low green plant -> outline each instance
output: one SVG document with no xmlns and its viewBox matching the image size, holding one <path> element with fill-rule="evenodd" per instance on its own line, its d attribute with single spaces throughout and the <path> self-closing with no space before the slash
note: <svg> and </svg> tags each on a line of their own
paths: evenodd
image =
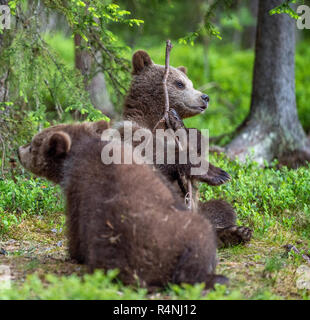
<svg viewBox="0 0 310 320">
<path fill-rule="evenodd" d="M 98 271 L 91 275 L 85 275 L 83 278 L 76 275 L 58 277 L 54 275 L 47 275 L 43 281 L 35 274 L 28 276 L 24 284 L 20 286 L 13 286 L 11 289 L 1 292 L 0 299 L 7 300 L 22 300 L 26 299 L 35 300 L 62 300 L 66 299 L 71 300 L 108 300 L 112 299 L 116 300 L 127 299 L 141 299 L 146 298 L 146 289 L 135 289 L 123 286 L 120 282 L 114 280 L 117 274 L 117 270 L 110 270 L 105 275 L 102 271 Z"/>
<path fill-rule="evenodd" d="M 21 222 L 22 219 L 30 215 L 41 215 L 63 211 L 63 202 L 60 190 L 58 186 L 55 186 L 45 180 L 37 178 L 30 178 L 22 175 L 15 177 L 16 181 L 12 180 L 13 179 L 0 180 L 0 234 L 7 232 L 9 228 Z"/>
<path fill-rule="evenodd" d="M 277 255 L 273 255 L 273 256 L 267 258 L 265 263 L 265 267 L 264 271 L 269 272 L 273 272 L 281 270 L 282 267 L 284 266 L 285 262 L 282 256 Z"/>
<path fill-rule="evenodd" d="M 206 200 L 213 198 L 222 198 L 232 203 L 236 209 L 240 222 L 245 223 L 253 227 L 256 233 L 262 235 L 271 228 L 281 224 L 284 230 L 295 232 L 310 240 L 310 216 L 309 212 L 310 192 L 310 186 L 307 182 L 310 178 L 310 171 L 309 167 L 302 167 L 295 170 L 289 170 L 286 166 L 279 169 L 276 168 L 276 163 L 269 168 L 261 168 L 258 164 L 248 160 L 246 164 L 243 164 L 238 161 L 229 161 L 223 156 L 211 157 L 211 161 L 230 173 L 232 177 L 231 181 L 219 187 L 211 187 L 205 184 L 201 185 L 202 197 Z"/>
<path fill-rule="evenodd" d="M 45 276 L 43 281 L 35 274 L 28 276 L 25 282 L 21 285 L 13 285 L 12 288 L 0 291 L 0 299 L 5 300 L 75 300 L 136 300 L 147 299 L 150 297 L 146 289 L 135 287 L 125 286 L 120 282 L 116 280 L 118 270 L 111 270 L 105 273 L 98 270 L 93 274 L 87 274 L 82 277 L 74 275 L 59 277 L 50 274 Z M 224 285 L 216 285 L 214 291 L 204 292 L 204 284 L 190 285 L 185 284 L 180 286 L 172 285 L 168 287 L 166 293 L 173 299 L 180 299 L 193 300 L 198 299 L 211 300 L 226 299 L 224 300 L 240 299 L 245 298 L 237 291 L 230 292 Z M 153 299 L 162 298 L 165 291 L 161 294 L 153 296 Z"/>
</svg>

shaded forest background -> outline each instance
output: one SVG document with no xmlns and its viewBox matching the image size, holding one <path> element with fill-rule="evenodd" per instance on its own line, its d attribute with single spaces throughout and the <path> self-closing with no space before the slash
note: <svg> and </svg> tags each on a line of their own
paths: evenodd
<svg viewBox="0 0 310 320">
<path fill-rule="evenodd" d="M 11 10 L 14 15 L 11 30 L 5 30 L 2 35 L 0 72 L 2 88 L 1 103 L 1 141 L 6 144 L 7 153 L 3 159 L 2 168 L 7 164 L 6 158 L 15 147 L 31 137 L 36 130 L 57 122 L 88 119 L 93 120 L 102 118 L 102 113 L 114 119 L 119 119 L 122 108 L 122 102 L 130 80 L 130 59 L 133 52 L 141 48 L 148 51 L 155 62 L 163 65 L 165 40 L 169 38 L 175 43 L 171 59 L 172 65 L 185 65 L 188 69 L 188 74 L 195 87 L 208 94 L 211 98 L 210 107 L 206 113 L 186 121 L 187 125 L 210 129 L 210 135 L 216 144 L 225 145 L 231 140 L 232 134 L 246 117 L 250 110 L 254 57 L 254 52 L 258 6 L 258 1 L 202 1 L 120 0 L 122 1 L 94 1 L 89 4 L 79 1 L 64 2 L 54 1 L 10 1 Z M 310 116 L 308 103 L 310 94 L 307 84 L 309 80 L 308 69 L 310 51 L 309 46 L 310 36 L 306 29 L 302 31 L 296 29 L 296 97 L 299 118 L 306 132 L 310 132 Z"/>
<path fill-rule="evenodd" d="M 258 16 L 258 4 L 289 4 L 294 8 L 293 1 L 269 0 L 185 0 L 94 0 L 90 1 L 30 0 L 0 0 L 0 5 L 9 4 L 12 12 L 11 29 L 0 32 L 0 262 L 9 264 L 14 272 L 17 285 L 23 282 L 27 274 L 39 274 L 28 279 L 22 287 L 15 287 L 1 298 L 70 299 L 83 298 L 90 299 L 121 298 L 127 299 L 150 298 L 145 291 L 128 288 L 113 280 L 117 273 L 87 275 L 84 282 L 78 275 L 83 274 L 80 267 L 65 260 L 66 248 L 64 205 L 60 189 L 47 181 L 30 175 L 17 163 L 16 148 L 28 142 L 38 130 L 62 122 L 107 119 L 118 120 L 121 116 L 123 100 L 130 82 L 131 56 L 135 50 L 142 49 L 148 52 L 156 64 L 164 64 L 165 42 L 169 37 L 173 43 L 170 62 L 173 66 L 186 66 L 195 87 L 210 96 L 210 105 L 205 113 L 184 121 L 188 127 L 207 128 L 213 144 L 223 147 L 231 142 L 237 130 L 250 113 L 252 100 L 252 87 L 255 59 L 256 28 Z M 249 245 L 220 250 L 218 272 L 227 275 L 231 281 L 230 289 L 220 288 L 206 296 L 202 286 L 172 287 L 158 296 L 173 299 L 206 298 L 210 299 L 239 298 L 268 299 L 280 298 L 309 299 L 309 289 L 296 287 L 297 269 L 305 263 L 302 256 L 283 249 L 288 244 L 293 244 L 303 253 L 309 255 L 310 239 L 310 170 L 308 165 L 292 170 L 284 166 L 279 168 L 277 159 L 265 163 L 265 168 L 248 159 L 244 163 L 229 160 L 225 155 L 211 154 L 211 162 L 230 173 L 232 180 L 219 188 L 201 184 L 201 199 L 224 198 L 234 206 L 238 216 L 238 223 L 254 229 L 253 239 Z M 295 48 L 291 35 L 296 37 L 295 74 L 297 114 L 305 135 L 310 134 L 310 30 L 297 30 L 294 18 L 286 16 L 291 20 L 284 20 L 294 29 L 281 45 L 285 48 Z M 269 16 L 282 24 L 284 14 Z M 269 63 L 279 62 L 271 53 Z"/>
</svg>

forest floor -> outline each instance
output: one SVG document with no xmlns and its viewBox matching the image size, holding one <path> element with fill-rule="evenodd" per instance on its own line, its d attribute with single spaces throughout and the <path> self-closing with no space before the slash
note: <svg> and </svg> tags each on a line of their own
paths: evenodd
<svg viewBox="0 0 310 320">
<path fill-rule="evenodd" d="M 308 291 L 298 289 L 296 284 L 299 276 L 298 271 L 303 265 L 307 271 L 307 263 L 301 256 L 288 254 L 287 250 L 283 247 L 283 242 L 268 238 L 258 239 L 254 237 L 248 244 L 219 250 L 218 254 L 219 262 L 216 273 L 225 275 L 231 280 L 227 290 L 240 292 L 242 299 L 300 299 L 306 296 Z M 23 284 L 27 275 L 35 273 L 44 283 L 46 274 L 53 274 L 57 276 L 76 274 L 80 276 L 86 273 L 86 268 L 71 261 L 67 255 L 67 245 L 61 212 L 44 216 L 29 216 L 19 224 L 13 227 L 0 242 L 0 265 L 5 265 L 10 267 L 12 282 L 18 286 Z M 169 299 L 169 292 L 156 294 L 156 298 L 162 298 Z M 292 242 L 299 244 L 299 248 L 303 248 L 303 241 L 291 238 Z M 288 234 L 285 238 L 287 242 L 290 238 Z M 310 286 L 310 277 L 308 283 Z"/>
</svg>

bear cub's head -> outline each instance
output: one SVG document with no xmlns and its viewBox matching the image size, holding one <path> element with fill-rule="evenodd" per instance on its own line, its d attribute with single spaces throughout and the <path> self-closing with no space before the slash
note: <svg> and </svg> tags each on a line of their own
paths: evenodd
<svg viewBox="0 0 310 320">
<path fill-rule="evenodd" d="M 141 104 L 147 105 L 151 108 L 154 107 L 163 109 L 164 104 L 163 85 L 162 83 L 164 74 L 165 66 L 155 64 L 151 59 L 147 52 L 140 50 L 134 54 L 132 59 L 133 71 L 132 70 L 133 77 L 130 92 L 133 98 Z M 208 107 L 209 96 L 195 89 L 192 82 L 186 75 L 187 71 L 185 67 L 181 66 L 177 68 L 170 66 L 169 73 L 167 80 L 167 85 L 169 96 L 170 107 L 176 111 L 182 119 L 196 115 L 203 112 Z M 162 110 L 157 110 L 155 111 L 159 112 Z"/>
<path fill-rule="evenodd" d="M 72 149 L 75 149 L 79 147 L 78 142 L 82 139 L 86 137 L 100 136 L 103 130 L 107 129 L 110 125 L 105 121 L 99 121 L 94 123 L 68 124 L 56 125 L 49 128 L 45 129 L 34 136 L 31 142 L 18 148 L 18 157 L 23 167 L 38 176 L 44 177 L 56 183 L 60 183 L 63 177 L 63 169 L 64 163 L 72 151 Z"/>
</svg>

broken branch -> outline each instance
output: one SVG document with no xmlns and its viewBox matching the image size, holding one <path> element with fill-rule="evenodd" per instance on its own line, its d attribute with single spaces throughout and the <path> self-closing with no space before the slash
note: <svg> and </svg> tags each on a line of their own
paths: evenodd
<svg viewBox="0 0 310 320">
<path fill-rule="evenodd" d="M 161 122 L 165 121 L 168 128 L 172 128 L 171 127 L 169 119 L 168 114 L 170 108 L 169 103 L 169 98 L 167 84 L 167 79 L 169 74 L 170 64 L 170 54 L 172 47 L 171 41 L 167 39 L 166 44 L 166 50 L 165 65 L 165 69 L 162 83 L 163 85 L 164 94 L 165 104 L 165 108 L 163 117 L 157 122 L 153 130 L 154 131 Z"/>
<path fill-rule="evenodd" d="M 166 121 L 167 126 L 171 128 L 170 123 L 168 115 L 169 109 L 170 108 L 169 103 L 169 98 L 167 84 L 167 80 L 169 72 L 170 66 L 170 54 L 172 47 L 171 41 L 169 40 L 167 40 L 166 45 L 166 50 L 165 67 L 165 71 L 163 79 L 163 83 L 165 102 L 165 112 L 164 117 Z"/>
<path fill-rule="evenodd" d="M 308 255 L 304 254 L 301 253 L 294 245 L 288 244 L 284 246 L 288 252 L 291 251 L 295 252 L 296 254 L 301 255 L 304 260 L 308 262 L 309 265 L 310 263 L 310 257 Z"/>
<path fill-rule="evenodd" d="M 192 210 L 192 200 L 193 198 L 192 183 L 190 178 L 188 178 L 187 181 L 187 186 L 188 192 L 185 197 L 185 201 L 187 206 L 189 210 Z"/>
<path fill-rule="evenodd" d="M 165 121 L 166 125 L 168 128 L 173 130 L 174 131 L 171 125 L 169 118 L 169 112 L 170 108 L 169 101 L 169 97 L 167 85 L 167 81 L 169 73 L 170 67 L 170 53 L 173 46 L 170 40 L 167 40 L 166 43 L 165 69 L 162 84 L 163 84 L 164 98 L 165 103 L 164 105 L 165 107 L 164 114 L 160 120 L 158 121 L 153 129 L 153 133 L 160 123 Z M 185 197 L 185 201 L 187 205 L 190 210 L 192 209 L 192 194 L 193 196 L 192 187 L 192 183 L 190 178 L 188 178 L 187 183 L 188 192 Z M 182 146 L 177 136 L 174 136 L 175 140 L 180 150 L 184 151 L 183 150 Z"/>
</svg>

